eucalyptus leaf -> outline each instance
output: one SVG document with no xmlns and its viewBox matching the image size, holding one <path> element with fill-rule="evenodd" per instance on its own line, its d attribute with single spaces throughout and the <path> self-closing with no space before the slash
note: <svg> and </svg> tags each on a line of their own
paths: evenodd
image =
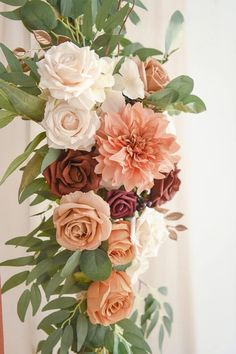
<svg viewBox="0 0 236 354">
<path fill-rule="evenodd" d="M 170 304 L 165 302 L 163 305 L 166 312 L 171 322 L 173 321 L 173 310 Z"/>
<path fill-rule="evenodd" d="M 26 257 L 20 257 L 13 259 L 5 261 L 0 263 L 0 266 L 6 266 L 17 267 L 21 266 L 32 265 L 34 262 L 34 257 L 32 256 L 28 256 Z"/>
<path fill-rule="evenodd" d="M 1 14 L 2 16 L 12 20 L 21 20 L 21 15 L 20 8 L 16 9 L 12 11 L 6 11 L 0 12 L 0 16 Z"/>
<path fill-rule="evenodd" d="M 72 297 L 62 297 L 55 299 L 48 303 L 42 310 L 42 311 L 46 311 L 56 309 L 66 309 L 73 306 L 77 303 L 76 299 Z"/>
<path fill-rule="evenodd" d="M 24 201 L 29 197 L 41 190 L 48 189 L 48 187 L 46 183 L 45 184 L 45 180 L 42 176 L 41 178 L 34 179 L 22 192 L 19 196 L 19 202 L 20 204 Z"/>
<path fill-rule="evenodd" d="M 51 354 L 53 350 L 54 347 L 56 346 L 60 339 L 62 334 L 62 330 L 63 329 L 59 328 L 52 332 L 46 340 L 42 345 L 41 352 L 41 354 Z"/>
<path fill-rule="evenodd" d="M 171 16 L 170 21 L 166 32 L 165 43 L 165 55 L 168 55 L 169 51 L 170 51 L 173 44 L 178 38 L 180 35 L 182 31 L 184 22 L 184 18 L 181 12 L 179 11 L 177 11 Z M 179 45 L 175 46 L 178 47 L 178 46 Z"/>
<path fill-rule="evenodd" d="M 46 326 L 50 325 L 54 324 L 53 325 L 61 323 L 67 319 L 70 315 L 70 311 L 66 310 L 61 310 L 54 312 L 47 316 L 42 320 L 38 326 L 38 329 L 42 329 Z"/>
<path fill-rule="evenodd" d="M 89 278 L 94 281 L 103 280 L 107 279 L 110 275 L 112 270 L 112 265 L 107 253 L 100 249 L 95 249 L 97 250 L 87 251 L 83 251 L 81 255 L 80 262 L 80 267 L 83 273 Z"/>
<path fill-rule="evenodd" d="M 167 296 L 168 294 L 168 288 L 166 287 L 161 287 L 159 288 L 158 289 L 159 293 L 161 293 L 163 295 Z"/>
<path fill-rule="evenodd" d="M 31 301 L 33 312 L 32 311 L 34 317 L 35 313 L 36 314 L 40 306 L 42 297 L 40 290 L 37 284 L 33 284 L 31 288 L 31 296 L 30 294 Z"/>
<path fill-rule="evenodd" d="M 26 0 L 1 0 L 1 2 L 12 6 L 22 6 L 28 1 Z"/>
<path fill-rule="evenodd" d="M 50 148 L 49 149 L 43 160 L 41 167 L 41 172 L 42 172 L 50 165 L 57 160 L 60 155 L 61 155 L 62 151 L 62 150 Z"/>
<path fill-rule="evenodd" d="M 53 9 L 49 4 L 44 1 L 40 0 L 32 0 L 28 2 L 21 8 L 21 15 L 22 21 L 24 24 L 30 31 L 35 30 L 44 30 L 48 32 L 55 28 L 57 24 L 57 20 L 56 15 Z"/>
<path fill-rule="evenodd" d="M 83 33 L 86 38 L 90 40 L 93 38 L 93 22 L 92 5 L 91 0 L 87 0 L 84 8 L 83 25 Z"/>
<path fill-rule="evenodd" d="M 193 89 L 194 85 L 193 79 L 185 75 L 182 75 L 178 77 L 169 82 L 167 86 L 166 85 L 166 89 L 172 89 L 178 92 L 179 97 L 178 98 L 179 101 L 186 97 L 190 95 Z"/>
<path fill-rule="evenodd" d="M 177 91 L 173 89 L 169 88 L 166 88 L 161 90 L 149 96 L 148 97 L 146 100 L 149 104 L 152 104 L 161 110 L 165 110 L 173 103 L 177 101 L 179 96 Z"/>
<path fill-rule="evenodd" d="M 59 286 L 62 282 L 65 279 L 61 277 L 61 272 L 59 269 L 59 271 L 55 273 L 51 279 L 49 281 L 45 289 L 46 298 L 49 299 L 50 297 Z"/>
<path fill-rule="evenodd" d="M 73 335 L 74 337 L 73 327 L 71 325 L 67 325 L 69 326 L 66 326 L 63 332 L 62 338 L 61 340 L 61 344 L 59 352 L 59 354 L 68 354 L 68 351 L 71 346 L 73 343 Z"/>
<path fill-rule="evenodd" d="M 11 72 L 9 73 L 4 73 L 0 74 L 0 78 L 7 82 L 12 83 L 18 86 L 21 86 L 25 88 L 30 88 L 31 90 L 36 87 L 36 83 L 34 79 L 30 76 L 26 75 L 21 72 Z"/>
<path fill-rule="evenodd" d="M 17 312 L 19 317 L 22 322 L 24 322 L 26 314 L 30 301 L 30 292 L 27 288 L 22 294 L 17 304 Z"/>
<path fill-rule="evenodd" d="M 22 72 L 22 68 L 19 61 L 10 49 L 9 49 L 2 43 L 0 43 L 0 48 L 1 48 L 4 55 L 10 68 L 12 72 Z"/>
<path fill-rule="evenodd" d="M 50 268 L 53 263 L 52 259 L 48 258 L 45 258 L 34 267 L 31 271 L 27 279 L 27 282 L 25 283 L 29 284 L 33 281 L 39 277 L 43 274 L 49 271 Z"/>
<path fill-rule="evenodd" d="M 112 7 L 115 1 L 113 0 L 103 0 L 99 9 L 97 13 L 97 14 L 95 22 L 97 28 L 100 32 L 102 30 L 105 24 L 105 22 L 109 15 L 111 7 Z"/>
<path fill-rule="evenodd" d="M 72 273 L 74 273 L 73 272 L 79 264 L 81 255 L 81 251 L 77 250 L 77 251 L 72 254 L 72 255 L 68 260 L 61 272 L 61 276 L 65 278 L 66 277 Z"/>
<path fill-rule="evenodd" d="M 163 316 L 162 320 L 167 332 L 170 337 L 171 334 L 172 327 L 172 323 L 171 321 L 167 316 Z"/>
<path fill-rule="evenodd" d="M 14 275 L 6 281 L 2 287 L 1 292 L 2 290 L 2 294 L 19 285 L 23 283 L 26 279 L 29 273 L 29 271 L 24 271 Z"/>
<path fill-rule="evenodd" d="M 143 338 L 132 333 L 126 332 L 125 333 L 124 331 L 123 336 L 131 345 L 144 350 L 148 353 L 152 353 L 152 351 L 150 347 Z"/>
<path fill-rule="evenodd" d="M 145 61 L 148 57 L 153 56 L 162 55 L 163 53 L 161 51 L 154 48 L 140 48 L 136 50 L 133 54 L 138 56 L 141 59 L 139 60 Z"/>
<path fill-rule="evenodd" d="M 0 110 L 0 128 L 2 128 L 8 125 L 8 124 L 12 122 L 16 115 L 14 113 L 2 110 Z"/>
<path fill-rule="evenodd" d="M 130 10 L 130 8 L 129 4 L 127 4 L 120 10 L 113 15 L 108 18 L 105 23 L 103 27 L 103 28 L 105 32 L 109 32 L 115 29 L 116 27 L 121 26 L 122 26 L 124 20 Z"/>
<path fill-rule="evenodd" d="M 162 353 L 163 346 L 164 336 L 165 334 L 163 325 L 160 326 L 160 327 L 158 339 L 160 352 Z"/>
<path fill-rule="evenodd" d="M 147 333 L 146 334 L 147 338 L 148 338 L 153 330 L 157 324 L 159 319 L 159 311 L 156 311 L 152 317 L 149 325 L 147 329 Z"/>
</svg>

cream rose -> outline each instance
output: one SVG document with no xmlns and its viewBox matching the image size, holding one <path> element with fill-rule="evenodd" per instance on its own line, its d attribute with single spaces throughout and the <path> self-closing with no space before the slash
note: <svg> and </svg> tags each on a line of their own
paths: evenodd
<svg viewBox="0 0 236 354">
<path fill-rule="evenodd" d="M 91 87 L 99 77 L 101 70 L 100 60 L 97 54 L 88 47 L 83 47 L 81 48 L 70 42 L 66 42 L 56 46 L 54 46 L 45 53 L 44 59 L 38 62 L 38 70 L 41 77 L 39 86 L 43 89 L 48 89 L 52 97 L 59 99 L 67 100 L 74 97 L 78 97 Z"/>
<path fill-rule="evenodd" d="M 129 274 L 132 279 L 133 285 L 139 278 L 149 267 L 149 259 L 157 256 L 160 247 L 165 241 L 168 237 L 169 233 L 165 222 L 163 214 L 159 213 L 154 209 L 146 207 L 144 211 L 139 218 L 135 222 L 135 218 L 132 219 L 132 227 L 131 238 L 134 245 L 136 249 L 136 256 L 131 266 L 127 269 L 127 273 Z"/>
<path fill-rule="evenodd" d="M 46 131 L 49 147 L 60 149 L 65 149 L 69 148 L 75 150 L 90 151 L 95 142 L 95 134 L 100 125 L 100 121 L 95 111 L 89 111 L 83 110 L 65 101 L 60 101 L 49 99 L 46 106 L 44 118 L 41 124 Z"/>
<path fill-rule="evenodd" d="M 127 276 L 125 272 L 119 272 L 113 271 L 109 278 L 107 280 L 94 282 L 89 286 L 87 293 L 87 311 L 90 321 L 94 324 L 100 324 L 106 326 L 117 322 L 128 317 L 133 307 L 134 297 L 129 277 Z"/>
<path fill-rule="evenodd" d="M 53 220 L 56 230 L 56 237 L 59 244 L 65 248 L 73 251 L 78 250 L 92 250 L 98 248 L 101 244 L 101 242 L 107 240 L 110 235 L 112 227 L 110 219 L 110 209 L 108 204 L 99 196 L 92 191 L 85 193 L 77 191 L 78 192 L 71 193 L 62 197 L 60 204 L 61 205 L 54 210 Z"/>
</svg>

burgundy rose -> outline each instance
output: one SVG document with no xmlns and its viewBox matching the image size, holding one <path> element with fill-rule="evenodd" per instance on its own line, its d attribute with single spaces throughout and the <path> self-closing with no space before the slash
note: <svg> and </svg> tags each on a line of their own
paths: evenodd
<svg viewBox="0 0 236 354">
<path fill-rule="evenodd" d="M 120 190 L 112 190 L 114 191 L 109 191 L 107 195 L 107 200 L 106 200 L 110 206 L 111 213 L 111 217 L 114 219 L 122 218 L 127 217 L 132 217 L 136 210 L 137 200 L 137 198 L 134 192 L 128 192 Z"/>
<path fill-rule="evenodd" d="M 171 200 L 179 189 L 181 182 L 179 178 L 178 177 L 180 170 L 176 168 L 176 169 L 169 172 L 164 179 L 154 181 L 154 185 L 151 190 L 150 194 L 148 197 L 149 201 L 152 203 L 152 207 L 159 206 Z"/>
<path fill-rule="evenodd" d="M 91 190 L 95 190 L 98 189 L 100 181 L 100 177 L 95 174 L 94 170 L 97 163 L 94 158 L 96 155 L 92 152 L 85 152 L 70 150 L 70 149 L 63 152 L 55 162 L 50 165 L 44 170 L 43 174 L 49 186 L 52 193 L 60 197 L 69 193 L 77 191 L 87 192 Z"/>
</svg>

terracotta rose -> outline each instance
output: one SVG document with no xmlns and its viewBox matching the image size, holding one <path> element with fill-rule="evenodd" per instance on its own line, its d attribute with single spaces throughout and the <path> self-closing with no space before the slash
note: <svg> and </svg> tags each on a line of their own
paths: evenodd
<svg viewBox="0 0 236 354">
<path fill-rule="evenodd" d="M 179 190 L 181 183 L 181 181 L 178 176 L 180 170 L 176 168 L 176 169 L 169 172 L 164 179 L 158 180 L 154 180 L 154 185 L 151 190 L 149 197 L 149 201 L 151 202 L 152 207 L 159 206 L 172 199 Z"/>
<path fill-rule="evenodd" d="M 135 250 L 134 246 L 131 241 L 131 227 L 130 222 L 126 221 L 120 221 L 112 224 L 112 231 L 110 236 L 108 240 L 108 255 L 113 265 L 123 265 L 127 264 L 133 260 L 135 255 Z"/>
<path fill-rule="evenodd" d="M 94 172 L 95 166 L 98 164 L 94 158 L 96 156 L 94 153 L 84 152 L 76 150 L 76 151 L 70 149 L 61 153 L 58 159 L 50 165 L 44 170 L 43 174 L 49 186 L 52 193 L 60 197 L 63 195 L 68 194 L 72 192 L 79 191 L 87 192 L 90 190 L 96 190 L 99 186 L 100 181 L 100 177 Z"/>
<path fill-rule="evenodd" d="M 56 230 L 56 237 L 59 244 L 65 248 L 73 251 L 78 250 L 92 250 L 98 248 L 101 244 L 102 241 L 107 240 L 110 235 L 112 227 L 112 224 L 109 218 L 110 216 L 110 209 L 108 204 L 99 196 L 92 191 L 85 193 L 77 191 L 62 197 L 60 205 L 54 211 L 53 219 Z"/>
<path fill-rule="evenodd" d="M 159 61 L 153 58 L 147 58 L 143 63 L 139 58 L 135 58 L 135 62 L 137 63 L 139 70 L 140 76 L 144 84 L 145 91 L 148 93 L 154 92 L 158 91 L 166 86 L 170 80 L 168 75 L 166 71 L 163 66 L 159 63 Z"/>
<path fill-rule="evenodd" d="M 121 272 L 113 271 L 109 278 L 107 280 L 94 282 L 89 286 L 87 293 L 87 312 L 90 320 L 92 324 L 100 324 L 104 326 L 107 326 L 128 317 L 133 307 L 134 297 L 131 286 L 131 283 L 129 278 L 125 272 Z"/>
</svg>

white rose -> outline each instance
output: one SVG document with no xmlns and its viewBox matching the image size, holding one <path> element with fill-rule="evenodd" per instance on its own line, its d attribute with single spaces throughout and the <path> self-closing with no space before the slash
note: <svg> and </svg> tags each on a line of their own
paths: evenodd
<svg viewBox="0 0 236 354">
<path fill-rule="evenodd" d="M 78 107 L 72 105 L 65 101 L 59 101 L 51 99 L 47 103 L 44 118 L 42 122 L 42 125 L 46 131 L 49 147 L 60 149 L 66 149 L 68 148 L 76 150 L 90 151 L 95 143 L 95 134 L 100 125 L 100 121 L 95 111 L 88 111 L 82 110 Z"/>
<path fill-rule="evenodd" d="M 140 77 L 139 70 L 137 65 L 132 59 L 128 58 L 126 58 L 123 64 L 122 64 L 118 74 L 115 75 L 115 80 L 116 82 L 114 88 L 116 90 L 123 92 L 123 94 L 131 99 L 144 98 L 145 94 L 144 89 L 144 84 Z"/>
<path fill-rule="evenodd" d="M 157 256 L 160 247 L 165 241 L 168 237 L 169 233 L 165 222 L 163 214 L 159 213 L 154 209 L 146 207 L 144 211 L 138 219 L 133 218 L 131 225 L 131 237 L 132 241 L 135 246 L 136 250 L 136 258 L 133 262 L 131 266 L 126 270 L 132 279 L 132 283 L 135 284 L 141 275 L 146 272 L 149 267 L 149 259 Z"/>
<path fill-rule="evenodd" d="M 81 48 L 70 42 L 66 42 L 56 46 L 54 46 L 45 53 L 45 58 L 38 62 L 38 70 L 41 77 L 39 86 L 43 89 L 48 89 L 52 97 L 59 99 L 67 100 L 74 97 L 78 97 L 91 87 L 95 83 L 99 76 L 101 71 L 101 64 L 98 55 L 88 47 Z"/>
</svg>

